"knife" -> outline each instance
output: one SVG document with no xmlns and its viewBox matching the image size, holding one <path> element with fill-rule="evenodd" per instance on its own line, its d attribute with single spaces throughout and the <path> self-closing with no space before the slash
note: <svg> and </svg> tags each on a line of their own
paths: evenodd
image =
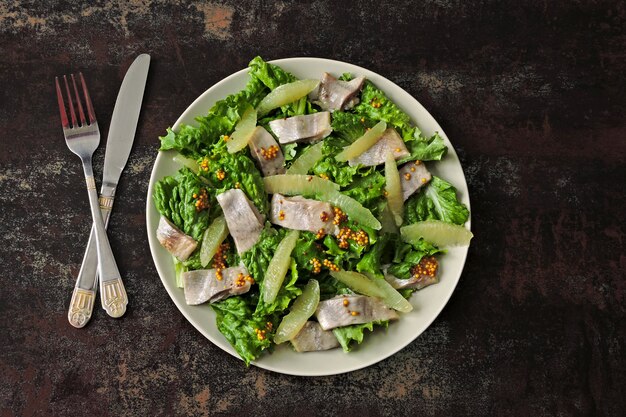
<svg viewBox="0 0 626 417">
<path fill-rule="evenodd" d="M 142 54 L 137 57 L 129 68 L 122 82 L 114 108 L 108 133 L 100 198 L 101 213 L 106 228 L 112 208 L 116 189 L 121 174 L 127 162 L 132 146 L 137 125 L 151 57 L 147 54 Z M 91 318 L 95 299 L 95 289 L 100 281 L 101 305 L 111 317 L 121 317 L 125 312 L 128 301 L 126 292 L 122 282 L 118 277 L 109 280 L 98 280 L 97 256 L 93 226 L 74 289 L 68 313 L 68 319 L 71 325 L 77 328 L 83 328 Z"/>
</svg>

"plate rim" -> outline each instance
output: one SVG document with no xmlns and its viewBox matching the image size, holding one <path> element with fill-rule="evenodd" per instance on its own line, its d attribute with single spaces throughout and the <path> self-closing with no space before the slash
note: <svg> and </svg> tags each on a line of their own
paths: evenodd
<svg viewBox="0 0 626 417">
<path fill-rule="evenodd" d="M 164 152 L 157 150 L 157 156 L 153 164 L 149 181 L 146 199 L 146 228 L 151 256 L 158 275 L 172 302 L 189 323 L 207 339 L 222 350 L 238 359 L 242 360 L 226 339 L 222 335 L 222 340 L 218 340 L 204 330 L 202 324 L 198 322 L 185 311 L 185 305 L 180 305 L 173 293 L 180 288 L 169 288 L 164 277 L 166 275 L 159 265 L 156 252 L 153 248 L 158 242 L 154 233 L 150 230 L 154 185 L 160 178 L 156 178 L 158 164 L 170 151 Z M 463 273 L 469 250 L 469 245 L 463 248 L 459 273 L 450 291 L 442 301 L 441 306 L 427 323 L 422 330 L 409 340 L 398 344 L 388 351 L 368 361 L 343 368 L 337 371 L 301 371 L 285 369 L 263 363 L 263 357 L 256 361 L 249 362 L 253 365 L 266 370 L 282 374 L 298 376 L 326 376 L 343 374 L 365 368 L 380 362 L 394 355 L 414 341 L 425 332 L 440 315 L 454 293 Z M 423 105 L 411 94 L 391 80 L 369 69 L 353 64 L 342 61 L 325 58 L 309 57 L 293 57 L 273 60 L 267 62 L 278 65 L 285 64 L 301 64 L 307 61 L 313 61 L 317 64 L 326 62 L 335 65 L 350 67 L 354 73 L 372 74 L 392 84 L 416 103 L 422 112 L 433 121 L 438 131 L 444 138 L 448 146 L 448 155 L 454 155 L 458 161 L 458 155 L 453 145 L 437 121 Z M 196 105 L 204 100 L 220 87 L 243 74 L 248 72 L 249 66 L 233 73 L 213 84 L 188 105 L 172 126 L 172 131 L 179 129 L 183 121 L 193 112 Z M 470 213 L 470 217 L 464 226 L 471 231 L 471 212 L 469 189 L 465 173 L 459 159 L 458 163 L 467 200 L 466 204 Z"/>
</svg>

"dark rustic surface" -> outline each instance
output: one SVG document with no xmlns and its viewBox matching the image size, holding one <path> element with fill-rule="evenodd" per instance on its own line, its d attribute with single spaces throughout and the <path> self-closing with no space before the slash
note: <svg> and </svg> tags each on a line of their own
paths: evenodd
<svg viewBox="0 0 626 417">
<path fill-rule="evenodd" d="M 626 9 L 620 1 L 503 1 L 306 2 L 300 3 L 248 1 L 170 3 L 146 0 L 74 3 L 2 0 L 0 4 L 0 129 L 0 238 L 0 416 L 154 415 L 399 416 L 404 415 L 617 416 L 625 414 L 625 245 L 624 241 L 626 157 L 625 91 Z M 363 65 L 395 81 L 422 102 L 443 126 L 461 156 L 472 198 L 474 239 L 461 282 L 444 312 L 424 334 L 398 354 L 374 366 L 346 375 L 317 378 L 289 377 L 245 366 L 204 339 L 179 313 L 162 286 L 153 265 L 146 238 L 144 211 L 148 179 L 158 146 L 157 138 L 200 93 L 223 77 L 244 67 L 257 53 L 268 59 L 296 56 L 328 57 Z M 119 188 L 109 233 L 132 301 L 124 319 L 111 320 L 98 308 L 89 326 L 79 331 L 67 324 L 66 311 L 90 224 L 79 161 L 64 145 L 53 91 L 53 76 L 83 69 L 105 134 L 122 76 L 135 55 L 144 52 L 152 54 L 152 65 L 134 149 Z M 96 155 L 97 172 L 101 172 L 103 146 Z"/>
</svg>

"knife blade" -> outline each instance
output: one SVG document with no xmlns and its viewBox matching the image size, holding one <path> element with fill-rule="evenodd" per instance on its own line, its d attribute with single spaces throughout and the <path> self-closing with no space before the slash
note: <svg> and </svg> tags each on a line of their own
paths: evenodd
<svg viewBox="0 0 626 417">
<path fill-rule="evenodd" d="M 150 61 L 150 55 L 142 54 L 137 57 L 127 71 L 119 91 L 114 108 L 108 133 L 100 198 L 100 203 L 103 219 L 106 227 L 112 209 L 116 188 L 122 172 L 128 160 L 133 143 L 146 84 Z M 95 235 L 92 227 L 83 261 L 75 285 L 68 313 L 68 319 L 71 325 L 78 328 L 84 327 L 91 317 L 95 298 L 95 290 L 100 280 L 101 303 L 108 314 L 114 317 L 119 317 L 124 314 L 127 302 L 127 295 L 122 282 L 118 278 L 108 281 L 98 279 L 97 264 L 97 255 L 95 245 Z"/>
</svg>

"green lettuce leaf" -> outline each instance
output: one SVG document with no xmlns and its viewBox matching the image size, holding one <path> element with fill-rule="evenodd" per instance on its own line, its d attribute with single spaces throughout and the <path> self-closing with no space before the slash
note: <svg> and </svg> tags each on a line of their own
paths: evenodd
<svg viewBox="0 0 626 417">
<path fill-rule="evenodd" d="M 240 188 L 246 195 L 251 200 L 261 213 L 267 215 L 269 207 L 268 200 L 263 181 L 262 175 L 251 158 L 247 149 L 243 151 L 232 154 L 228 152 L 224 141 L 220 141 L 211 147 L 212 153 L 206 158 L 208 161 L 208 171 L 201 170 L 201 175 L 209 180 L 215 189 L 215 193 L 219 194 L 233 188 Z M 225 176 L 222 180 L 218 179 L 217 174 L 220 170 L 224 172 Z"/>
<path fill-rule="evenodd" d="M 251 77 L 259 80 L 271 90 L 273 90 L 283 84 L 293 82 L 297 80 L 295 76 L 276 65 L 265 62 L 260 56 L 257 56 L 251 60 L 249 64 L 249 73 Z"/>
<path fill-rule="evenodd" d="M 341 327 L 333 329 L 333 332 L 345 352 L 350 352 L 354 345 L 353 341 L 360 345 L 364 338 L 365 330 L 373 331 L 374 325 L 388 327 L 388 321 L 384 321 L 375 321 L 367 323 L 348 326 Z"/>
<path fill-rule="evenodd" d="M 384 194 L 386 181 L 384 175 L 383 175 L 373 167 L 366 171 L 360 171 L 359 173 L 360 177 L 354 179 L 352 183 L 342 190 L 344 194 L 355 199 L 365 207 L 369 209 L 376 217 L 381 201 L 384 201 Z"/>
<path fill-rule="evenodd" d="M 157 211 L 171 221 L 186 234 L 199 241 L 212 219 L 220 210 L 216 200 L 214 190 L 205 183 L 189 169 L 185 167 L 181 169 L 175 177 L 166 177 L 156 183 L 153 196 Z M 195 205 L 196 199 L 193 195 L 199 195 L 202 190 L 206 191 L 209 198 L 209 208 L 198 211 Z"/>
<path fill-rule="evenodd" d="M 411 224 L 418 221 L 429 220 L 439 220 L 460 225 L 464 224 L 469 219 L 469 209 L 457 199 L 456 190 L 451 184 L 434 175 L 428 185 L 419 192 L 410 197 L 405 204 L 405 224 Z"/>
<path fill-rule="evenodd" d="M 419 160 L 424 161 L 441 160 L 446 154 L 448 149 L 437 132 L 429 138 L 425 138 L 417 128 L 415 128 L 415 132 L 409 139 L 405 139 L 405 143 L 410 153 L 410 155 L 398 161 L 399 165 L 400 164 L 410 161 Z"/>
<path fill-rule="evenodd" d="M 359 116 L 378 121 L 384 121 L 388 124 L 400 130 L 402 138 L 405 138 L 413 133 L 415 127 L 411 126 L 410 117 L 394 103 L 379 89 L 370 81 L 366 81 L 361 93 L 361 99 L 359 104 L 353 109 Z M 375 108 L 373 104 L 377 104 Z"/>
<path fill-rule="evenodd" d="M 260 80 L 268 89 L 273 90 L 279 86 L 284 84 L 293 82 L 297 80 L 295 76 L 276 65 L 265 62 L 261 57 L 257 56 L 249 63 L 250 73 L 251 77 Z M 282 107 L 271 115 L 258 121 L 260 125 L 265 125 L 271 120 L 299 115 L 308 114 L 316 112 L 306 96 L 294 102 Z"/>
<path fill-rule="evenodd" d="M 335 111 L 332 115 L 331 127 L 332 127 L 334 134 L 345 140 L 347 145 L 365 134 L 367 128 L 373 127 L 376 123 L 368 118 L 365 118 L 364 116 L 348 112 L 339 111 Z"/>
<path fill-rule="evenodd" d="M 396 128 L 400 133 L 411 155 L 402 159 L 399 163 L 415 160 L 429 161 L 430 160 L 439 160 L 447 153 L 447 148 L 442 139 L 436 132 L 432 137 L 428 138 L 424 137 L 419 129 L 411 125 L 410 117 L 386 96 L 381 90 L 374 86 L 371 82 L 367 81 L 361 93 L 361 101 L 354 109 L 358 116 L 377 121 L 384 120 L 387 124 Z M 376 107 L 372 106 L 376 102 Z"/>
<path fill-rule="evenodd" d="M 356 166 L 352 167 L 346 162 L 340 162 L 335 159 L 335 155 L 341 151 L 346 146 L 351 143 L 347 140 L 339 137 L 329 136 L 324 141 L 322 148 L 322 157 L 315 165 L 312 169 L 313 174 L 329 177 L 327 178 L 343 187 L 350 185 L 354 179 L 368 174 L 372 172 L 371 168 Z"/>
<path fill-rule="evenodd" d="M 319 283 L 320 287 L 320 299 L 323 300 L 329 299 L 342 294 L 353 294 L 353 291 L 349 288 L 342 282 L 338 281 L 325 271 L 318 275 L 315 279 L 317 279 Z"/>
<path fill-rule="evenodd" d="M 264 339 L 259 339 L 255 329 L 267 329 L 267 323 L 272 322 L 272 328 L 275 328 L 278 320 L 275 316 L 258 316 L 253 315 L 255 298 L 247 295 L 243 296 L 235 296 L 210 305 L 216 313 L 216 322 L 219 330 L 235 349 L 248 366 L 251 361 L 256 359 L 267 349 L 271 347 L 271 335 L 269 330 Z"/>
<path fill-rule="evenodd" d="M 293 143 L 281 145 L 281 148 L 286 162 L 292 161 L 292 160 L 296 159 L 297 156 L 299 152 L 300 147 L 303 151 L 305 148 L 304 146 L 298 147 L 298 143 Z"/>
<path fill-rule="evenodd" d="M 257 283 L 262 282 L 266 271 L 269 264 L 278 245 L 286 233 L 286 229 L 275 229 L 267 222 L 265 227 L 255 245 L 241 255 L 241 259 L 251 275 Z"/>
<path fill-rule="evenodd" d="M 182 125 L 177 133 L 171 129 L 167 129 L 167 134 L 160 138 L 162 151 L 174 149 L 182 154 L 196 159 L 205 154 L 210 146 L 218 142 L 222 136 L 230 134 L 248 106 L 256 107 L 261 100 L 269 91 L 265 84 L 255 77 L 251 77 L 244 90 L 220 100 L 209 110 L 207 115 L 195 118 L 198 126 Z"/>
<path fill-rule="evenodd" d="M 389 253 L 388 248 L 390 243 L 398 240 L 396 239 L 389 234 L 385 234 L 378 239 L 378 240 L 375 244 L 371 246 L 370 250 L 365 253 L 357 264 L 356 269 L 358 272 L 371 274 L 378 278 L 384 278 L 381 268 L 381 265 L 389 262 L 385 259 L 389 257 Z"/>
<path fill-rule="evenodd" d="M 314 257 L 320 261 L 325 257 L 323 247 L 315 240 L 315 234 L 302 231 L 294 249 L 291 256 L 295 259 L 297 265 L 304 279 L 308 280 L 312 275 L 313 268 L 311 261 Z"/>
<path fill-rule="evenodd" d="M 391 264 L 387 270 L 388 273 L 400 279 L 407 279 L 411 277 L 411 269 L 420 262 L 423 257 L 435 255 L 446 251 L 439 249 L 430 243 L 422 239 L 413 245 L 402 242 L 397 236 L 394 236 L 394 248 L 395 246 L 394 256 Z"/>
</svg>

